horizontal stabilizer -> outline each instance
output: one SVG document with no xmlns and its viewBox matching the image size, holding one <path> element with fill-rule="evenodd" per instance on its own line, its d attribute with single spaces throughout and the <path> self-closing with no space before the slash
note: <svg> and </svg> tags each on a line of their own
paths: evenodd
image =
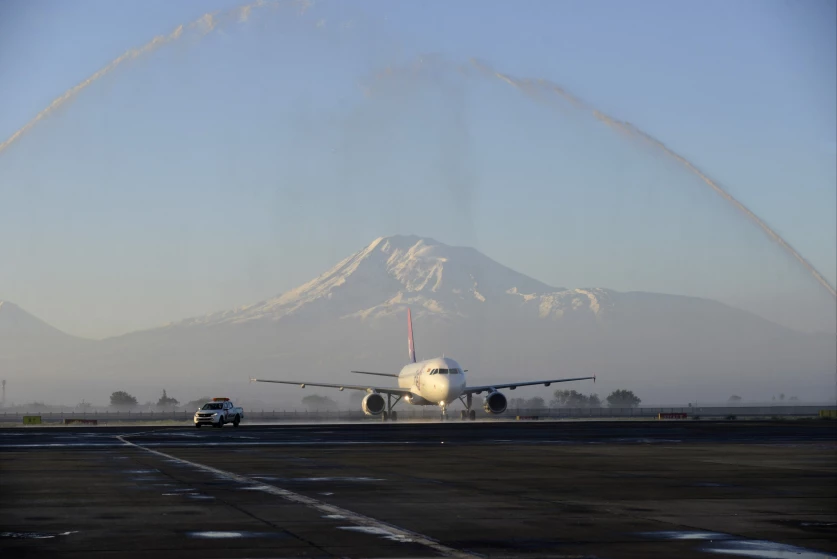
<svg viewBox="0 0 837 559">
<path fill-rule="evenodd" d="M 354 371 L 350 371 L 351 373 L 360 374 L 372 375 L 379 376 L 398 378 L 398 374 L 382 373 L 373 372 L 361 371 L 356 371 L 352 370 Z"/>
</svg>

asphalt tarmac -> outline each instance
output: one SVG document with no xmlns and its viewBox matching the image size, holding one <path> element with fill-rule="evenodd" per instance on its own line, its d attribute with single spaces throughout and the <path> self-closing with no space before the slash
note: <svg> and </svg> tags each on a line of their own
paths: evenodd
<svg viewBox="0 0 837 559">
<path fill-rule="evenodd" d="M 4 557 L 344 557 L 521 557 L 676 558 L 746 557 L 811 559 L 837 556 L 837 421 L 802 420 L 781 422 L 640 421 L 347 424 L 228 426 L 222 429 L 110 427 L 0 429 L 0 555 Z"/>
</svg>

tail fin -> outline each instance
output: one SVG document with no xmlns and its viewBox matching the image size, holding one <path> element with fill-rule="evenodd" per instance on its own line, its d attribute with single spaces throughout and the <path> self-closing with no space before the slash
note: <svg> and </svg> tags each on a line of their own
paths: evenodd
<svg viewBox="0 0 837 559">
<path fill-rule="evenodd" d="M 410 362 L 415 364 L 416 360 L 412 326 L 411 312 L 408 307 L 408 349 Z"/>
</svg>

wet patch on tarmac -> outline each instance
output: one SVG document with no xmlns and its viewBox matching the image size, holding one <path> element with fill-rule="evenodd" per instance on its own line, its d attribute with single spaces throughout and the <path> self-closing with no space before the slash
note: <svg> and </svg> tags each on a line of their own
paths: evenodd
<svg viewBox="0 0 837 559">
<path fill-rule="evenodd" d="M 204 539 L 230 539 L 253 538 L 267 538 L 276 539 L 287 538 L 289 534 L 282 532 L 265 532 L 243 531 L 194 531 L 185 533 L 188 537 Z"/>
<path fill-rule="evenodd" d="M 57 533 L 33 532 L 0 532 L 0 539 L 52 539 L 58 537 L 68 536 L 78 532 L 74 531 L 69 531 L 65 532 Z"/>
<path fill-rule="evenodd" d="M 837 559 L 837 555 L 819 551 L 769 541 L 753 540 L 729 540 L 720 542 L 701 548 L 701 551 L 710 553 L 749 557 L 757 559 Z"/>
<path fill-rule="evenodd" d="M 214 496 L 199 494 L 186 494 L 187 497 L 194 500 L 214 500 L 215 498 Z"/>
<path fill-rule="evenodd" d="M 448 543 L 458 549 L 475 549 L 484 548 L 498 550 L 503 550 L 507 552 L 525 552 L 553 550 L 566 547 L 568 542 L 550 538 L 511 538 L 507 539 L 454 540 Z M 572 557 L 582 557 L 591 559 L 595 556 L 586 555 L 582 556 L 576 555 L 572 555 Z M 551 553 L 549 557 L 555 557 Z"/>
<path fill-rule="evenodd" d="M 362 477 L 318 477 L 296 478 L 287 478 L 267 476 L 248 476 L 254 479 L 261 481 L 266 481 L 283 483 L 308 482 L 370 482 L 385 481 L 387 480 L 382 478 Z"/>
<path fill-rule="evenodd" d="M 715 532 L 692 530 L 694 531 L 683 530 L 685 531 L 662 531 L 641 533 L 640 535 L 648 538 L 674 541 L 681 540 L 720 540 L 733 538 L 729 535 Z"/>
<path fill-rule="evenodd" d="M 684 441 L 677 439 L 630 438 L 618 438 L 605 441 L 614 444 L 679 444 Z"/>
<path fill-rule="evenodd" d="M 778 525 L 800 529 L 809 532 L 828 534 L 835 536 L 837 536 L 837 522 L 806 520 L 777 520 L 772 522 Z"/>
<path fill-rule="evenodd" d="M 683 541 L 710 542 L 709 546 L 705 544 L 698 550 L 708 553 L 742 556 L 758 559 L 837 559 L 837 555 L 815 550 L 764 540 L 757 540 L 742 538 L 729 534 L 715 532 L 694 530 L 687 531 L 669 531 L 647 532 L 638 534 L 645 537 L 670 541 Z"/>
</svg>

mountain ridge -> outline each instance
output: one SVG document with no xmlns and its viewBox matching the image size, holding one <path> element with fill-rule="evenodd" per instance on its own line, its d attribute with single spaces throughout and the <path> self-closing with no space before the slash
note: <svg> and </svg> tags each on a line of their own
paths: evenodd
<svg viewBox="0 0 837 559">
<path fill-rule="evenodd" d="M 597 317 L 613 312 L 617 300 L 631 297 L 674 298 L 683 301 L 692 300 L 721 305 L 783 329 L 795 331 L 752 313 L 707 298 L 640 291 L 621 292 L 601 287 L 554 287 L 506 267 L 471 247 L 447 245 L 432 238 L 413 235 L 380 236 L 363 248 L 345 258 L 325 272 L 295 288 L 261 301 L 105 338 L 97 341 L 113 340 L 156 331 L 205 326 L 242 325 L 251 322 L 283 320 L 306 309 L 319 311 L 322 318 L 358 318 L 366 320 L 402 313 L 410 306 L 416 319 L 428 316 L 451 319 L 484 316 L 484 303 L 499 305 L 499 312 L 514 310 L 530 317 L 557 320 L 586 311 Z M 7 309 L 15 312 L 33 333 L 39 330 L 80 340 L 84 339 L 62 332 L 10 302 L 5 302 Z M 346 299 L 343 295 L 349 281 L 364 283 L 359 296 L 357 285 L 348 286 L 356 290 Z M 343 306 L 326 312 L 315 307 L 332 306 L 336 303 Z M 3 332 L 3 308 L 0 300 L 0 332 Z"/>
<path fill-rule="evenodd" d="M 406 360 L 406 308 L 412 308 L 418 353 L 424 357 L 453 353 L 477 375 L 472 382 L 529 380 L 547 375 L 576 376 L 598 374 L 600 390 L 631 388 L 653 398 L 682 400 L 682 394 L 703 399 L 742 392 L 799 390 L 797 395 L 806 398 L 832 388 L 837 340 L 834 336 L 800 333 L 748 312 L 709 299 L 647 292 L 620 292 L 598 287 L 574 288 L 553 287 L 508 268 L 471 248 L 449 246 L 432 239 L 410 236 L 379 237 L 297 288 L 254 304 L 80 345 L 81 351 L 47 351 L 54 338 L 47 332 L 33 351 L 19 352 L 17 343 L 0 344 L 0 357 L 16 384 L 30 383 L 34 395 L 48 389 L 91 399 L 96 391 L 145 390 L 150 386 L 183 390 L 225 390 L 250 376 L 305 378 L 357 383 L 347 370 L 398 370 Z"/>
</svg>

